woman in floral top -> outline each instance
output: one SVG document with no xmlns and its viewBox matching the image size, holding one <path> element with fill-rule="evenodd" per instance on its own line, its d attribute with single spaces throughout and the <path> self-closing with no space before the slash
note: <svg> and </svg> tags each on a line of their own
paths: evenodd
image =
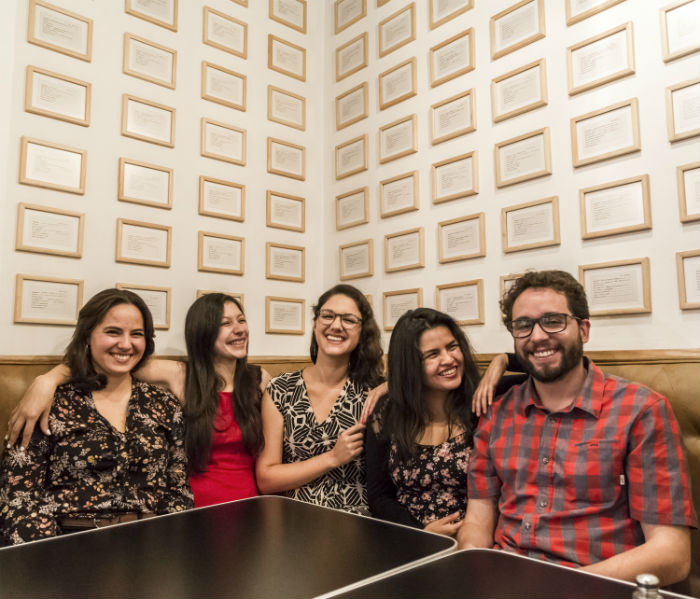
<svg viewBox="0 0 700 599">
<path fill-rule="evenodd" d="M 187 463 L 183 444 L 184 424 L 180 404 L 173 395 L 157 387 L 132 379 L 131 373 L 142 365 L 154 351 L 152 316 L 143 300 L 127 290 L 107 289 L 97 294 L 81 309 L 76 329 L 63 359 L 72 373 L 70 382 L 57 388 L 50 416 L 52 434 L 48 437 L 36 432 L 27 450 L 17 446 L 6 450 L 0 473 L 0 522 L 6 541 L 15 544 L 56 535 L 70 529 L 95 527 L 116 521 L 185 510 L 194 506 L 187 479 Z"/>
</svg>

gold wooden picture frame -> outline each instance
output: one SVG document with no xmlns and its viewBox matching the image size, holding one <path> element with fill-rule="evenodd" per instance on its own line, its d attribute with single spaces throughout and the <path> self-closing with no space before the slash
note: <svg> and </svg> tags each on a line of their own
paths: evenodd
<svg viewBox="0 0 700 599">
<path fill-rule="evenodd" d="M 305 331 L 305 299 L 273 296 L 265 296 L 265 333 L 273 334 L 303 335 Z"/>
<path fill-rule="evenodd" d="M 380 214 L 381 218 L 385 218 L 412 211 L 419 210 L 419 191 L 418 182 L 419 176 L 418 169 L 410 172 L 391 177 L 380 181 L 379 186 L 379 194 Z"/>
<path fill-rule="evenodd" d="M 339 248 L 339 279 L 342 281 L 351 280 L 373 276 L 374 270 L 373 239 L 367 239 L 342 245 Z"/>
<path fill-rule="evenodd" d="M 402 118 L 380 127 L 378 145 L 379 163 L 383 164 L 411 154 L 417 152 L 417 116 L 415 113 Z"/>
<path fill-rule="evenodd" d="M 416 57 L 412 57 L 380 73 L 378 77 L 379 109 L 382 110 L 415 96 L 417 93 L 417 79 L 416 70 L 417 61 Z M 393 94 L 389 93 L 393 90 Z"/>
<path fill-rule="evenodd" d="M 246 165 L 247 131 L 229 124 L 202 117 L 200 123 L 200 155 L 206 157 L 242 166 Z"/>
<path fill-rule="evenodd" d="M 197 271 L 243 276 L 244 272 L 245 258 L 245 239 L 241 237 L 212 232 L 198 231 L 198 248 Z"/>
<path fill-rule="evenodd" d="M 679 166 L 676 168 L 677 182 L 677 191 L 679 206 L 680 221 L 684 223 L 700 221 L 700 199 L 696 190 L 700 189 L 700 161 Z"/>
<path fill-rule="evenodd" d="M 368 83 L 364 82 L 335 97 L 335 124 L 336 130 L 341 130 L 363 119 L 368 117 L 369 112 L 368 91 Z"/>
<path fill-rule="evenodd" d="M 651 313 L 650 268 L 649 258 L 644 258 L 621 260 L 579 266 L 579 281 L 586 291 L 591 316 L 606 316 Z"/>
<path fill-rule="evenodd" d="M 442 264 L 472 259 L 486 256 L 485 219 L 485 212 L 477 213 L 450 219 L 438 223 L 438 262 Z"/>
<path fill-rule="evenodd" d="M 171 107 L 124 93 L 122 97 L 122 111 L 121 134 L 128 137 L 172 148 L 175 144 L 175 117 L 176 109 Z"/>
<path fill-rule="evenodd" d="M 484 324 L 484 279 L 471 280 L 439 285 L 436 286 L 435 301 L 436 310 L 443 312 L 451 316 L 459 326 L 464 326 Z"/>
<path fill-rule="evenodd" d="M 335 49 L 335 81 L 338 82 L 351 75 L 368 66 L 368 33 L 364 32 Z"/>
<path fill-rule="evenodd" d="M 150 13 L 146 10 L 154 3 L 146 2 L 144 6 L 143 0 L 125 0 L 125 11 L 126 13 L 154 24 L 176 32 L 178 27 L 178 0 L 162 0 L 156 4 L 156 8 L 160 8 L 162 13 L 163 9 L 170 13 L 169 15 L 163 14 L 157 14 L 152 11 Z"/>
<path fill-rule="evenodd" d="M 700 98 L 700 77 L 690 80 L 675 84 L 666 88 L 666 117 L 669 142 L 674 142 L 700 136 L 700 117 L 698 113 L 698 98 Z"/>
<path fill-rule="evenodd" d="M 368 166 L 368 136 L 365 134 L 339 144 L 335 148 L 335 179 L 339 180 L 360 172 L 367 170 Z"/>
<path fill-rule="evenodd" d="M 305 282 L 305 247 L 278 243 L 266 242 L 265 246 L 266 262 L 265 279 L 286 281 L 301 282 Z"/>
<path fill-rule="evenodd" d="M 501 275 L 499 278 L 499 298 L 502 298 L 516 280 L 523 276 L 524 273 L 510 273 L 506 275 Z"/>
<path fill-rule="evenodd" d="M 27 42 L 91 63 L 93 23 L 92 19 L 41 0 L 29 0 L 28 17 Z"/>
<path fill-rule="evenodd" d="M 369 221 L 369 188 L 366 186 L 359 189 L 352 190 L 340 195 L 336 196 L 335 200 L 336 218 L 336 230 L 342 230 L 368 223 Z"/>
<path fill-rule="evenodd" d="M 474 36 L 474 28 L 469 28 L 431 47 L 429 51 L 430 86 L 435 87 L 471 71 L 475 69 Z M 460 43 L 462 47 L 462 52 L 453 51 L 455 47 L 459 48 Z M 446 54 L 447 58 L 442 62 L 441 57 Z"/>
<path fill-rule="evenodd" d="M 198 211 L 200 215 L 224 219 L 243 223 L 245 219 L 245 210 L 246 190 L 245 185 L 226 180 L 205 176 L 199 176 Z"/>
<path fill-rule="evenodd" d="M 642 230 L 648 230 L 652 228 L 650 193 L 649 188 L 649 175 L 644 175 L 628 178 L 586 188 L 579 191 L 581 231 L 582 239 L 589 239 L 615 235 Z"/>
<path fill-rule="evenodd" d="M 206 61 L 201 62 L 201 98 L 231 108 L 242 111 L 246 111 L 247 85 L 247 76 Z"/>
<path fill-rule="evenodd" d="M 394 233 L 388 234 L 384 236 L 384 269 L 386 273 L 397 272 L 425 267 L 425 252 L 424 231 L 423 226 L 411 229 L 405 230 Z"/>
<path fill-rule="evenodd" d="M 247 59 L 248 24 L 222 12 L 218 11 L 204 5 L 203 12 L 203 43 L 205 44 L 241 58 Z"/>
<path fill-rule="evenodd" d="M 522 0 L 491 17 L 490 26 L 491 59 L 495 60 L 545 37 L 545 23 L 544 4 L 543 0 Z M 513 25 L 514 20 L 528 18 L 528 14 L 523 11 L 534 9 L 536 12 L 535 25 L 515 39 L 504 38 L 503 33 L 517 32 L 523 29 L 522 24 Z M 534 17 L 531 13 L 530 18 Z"/>
<path fill-rule="evenodd" d="M 76 258 L 82 258 L 85 214 L 51 207 L 23 203 L 19 202 L 18 208 L 15 243 L 15 250 L 20 251 Z"/>
<path fill-rule="evenodd" d="M 278 22 L 299 32 L 305 34 L 307 33 L 307 0 L 269 0 L 268 9 L 269 18 L 274 21 Z"/>
<path fill-rule="evenodd" d="M 81 195 L 85 194 L 85 184 L 87 160 L 87 151 L 33 138 L 22 136 L 20 142 L 19 183 L 43 188 L 56 190 Z"/>
<path fill-rule="evenodd" d="M 172 208 L 174 170 L 171 168 L 120 157 L 119 162 L 118 200 L 121 201 L 167 209 Z"/>
<path fill-rule="evenodd" d="M 168 287 L 134 284 L 118 282 L 115 286 L 118 289 L 122 289 L 132 291 L 141 297 L 144 301 L 152 315 L 153 321 L 153 325 L 156 330 L 167 330 L 170 328 L 171 302 L 172 289 Z"/>
<path fill-rule="evenodd" d="M 429 28 L 432 30 L 473 8 L 474 4 L 474 0 L 459 0 L 458 4 L 456 8 L 450 8 L 449 3 L 441 3 L 447 6 L 447 10 L 441 13 L 441 5 L 440 0 L 429 0 L 430 3 L 429 8 Z"/>
<path fill-rule="evenodd" d="M 377 36 L 379 57 L 381 58 L 416 39 L 416 30 L 415 1 L 400 9 L 379 22 Z M 397 30 L 397 34 L 399 37 L 395 40 L 387 40 L 388 35 L 384 30 L 392 27 Z"/>
<path fill-rule="evenodd" d="M 268 68 L 301 81 L 306 81 L 306 48 L 300 46 L 268 33 Z"/>
<path fill-rule="evenodd" d="M 679 306 L 681 310 L 689 310 L 700 309 L 700 291 L 694 287 L 691 290 L 691 285 L 696 284 L 699 278 L 698 273 L 700 266 L 700 250 L 695 249 L 676 253 L 677 278 L 678 282 L 679 302 Z"/>
<path fill-rule="evenodd" d="M 346 29 L 366 16 L 367 12 L 366 0 L 335 0 L 333 8 L 334 22 L 334 32 L 336 35 Z"/>
<path fill-rule="evenodd" d="M 538 130 L 523 134 L 496 144 L 494 150 L 496 187 L 500 188 L 552 174 L 550 133 L 549 126 Z M 513 170 L 509 172 L 502 167 L 508 167 L 510 158 L 512 158 Z"/>
<path fill-rule="evenodd" d="M 478 150 L 448 158 L 433 164 L 431 168 L 432 196 L 432 203 L 437 204 L 467 197 L 477 194 L 479 189 L 478 172 Z"/>
<path fill-rule="evenodd" d="M 91 83 L 30 65 L 26 65 L 25 98 L 24 111 L 88 127 L 90 123 L 91 89 Z"/>
<path fill-rule="evenodd" d="M 383 330 L 389 332 L 393 330 L 396 323 L 400 316 L 407 311 L 423 306 L 423 294 L 421 288 L 413 288 L 391 291 L 382 293 Z"/>
<path fill-rule="evenodd" d="M 430 107 L 431 133 L 431 144 L 435 145 L 466 134 L 476 130 L 475 101 L 475 91 L 473 88 L 449 97 L 434 104 Z"/>
<path fill-rule="evenodd" d="M 302 131 L 306 130 L 306 99 L 302 96 L 281 88 L 270 85 L 267 85 L 267 119 Z"/>
<path fill-rule="evenodd" d="M 177 56 L 177 51 L 147 39 L 128 33 L 124 33 L 123 44 L 123 56 L 122 71 L 126 74 L 174 90 L 176 86 Z"/>
<path fill-rule="evenodd" d="M 700 38 L 698 34 L 697 15 L 693 10 L 697 0 L 680 0 L 659 9 L 660 17 L 662 52 L 663 62 L 669 62 L 696 52 L 700 51 Z M 688 27 L 688 23 L 694 23 L 696 28 Z M 679 27 L 683 30 L 678 32 Z M 678 33 L 683 33 L 679 37 Z"/>
<path fill-rule="evenodd" d="M 625 0 L 598 0 L 597 4 L 589 8 L 576 12 L 576 11 L 573 5 L 574 0 L 565 0 L 566 20 L 567 27 L 588 18 L 624 1 Z"/>
<path fill-rule="evenodd" d="M 20 274 L 16 274 L 13 322 L 19 324 L 34 324 L 74 326 L 77 322 L 79 311 L 82 305 L 84 280 L 44 276 Z"/>
<path fill-rule="evenodd" d="M 275 191 L 267 190 L 266 195 L 266 226 L 274 228 L 305 233 L 305 198 Z"/>
<path fill-rule="evenodd" d="M 276 138 L 267 137 L 267 172 L 303 181 L 306 179 L 305 174 L 305 162 L 306 150 L 304 146 L 299 145 Z"/>
<path fill-rule="evenodd" d="M 116 243 L 115 258 L 116 262 L 167 268 L 171 267 L 172 227 L 160 224 L 121 218 L 116 220 Z"/>
<path fill-rule="evenodd" d="M 548 104 L 548 99 L 546 69 L 546 59 L 542 58 L 494 78 L 491 83 L 491 96 L 492 118 L 494 123 L 500 122 L 507 119 L 536 109 Z"/>
<path fill-rule="evenodd" d="M 557 196 L 501 208 L 501 227 L 503 252 L 507 253 L 551 246 L 560 245 L 561 241 L 560 232 L 559 202 Z"/>
<path fill-rule="evenodd" d="M 572 118 L 570 122 L 573 166 L 578 167 L 606 160 L 631 153 L 641 151 L 638 102 L 637 98 L 633 98 Z M 585 129 L 587 120 L 589 127 L 596 131 L 604 130 L 611 131 L 610 138 L 611 144 L 605 147 L 606 135 L 589 136 L 598 140 L 598 147 L 586 147 L 587 134 Z M 626 139 L 619 143 L 618 138 L 623 127 L 626 131 Z"/>
</svg>

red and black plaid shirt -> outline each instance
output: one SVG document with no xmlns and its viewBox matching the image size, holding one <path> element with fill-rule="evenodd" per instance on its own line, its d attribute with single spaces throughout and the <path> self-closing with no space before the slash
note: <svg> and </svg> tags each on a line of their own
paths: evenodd
<svg viewBox="0 0 700 599">
<path fill-rule="evenodd" d="M 498 497 L 499 517 L 494 536 L 496 546 L 526 555 L 567 565 L 579 566 L 597 562 L 642 544 L 644 537 L 640 524 L 696 526 L 686 465 L 678 425 L 666 398 L 638 384 L 605 374 L 587 359 L 588 374 L 581 393 L 571 408 L 564 412 L 550 413 L 535 402 L 532 378 L 506 392 L 481 421 L 474 438 L 474 450 L 468 477 L 469 499 Z"/>
</svg>

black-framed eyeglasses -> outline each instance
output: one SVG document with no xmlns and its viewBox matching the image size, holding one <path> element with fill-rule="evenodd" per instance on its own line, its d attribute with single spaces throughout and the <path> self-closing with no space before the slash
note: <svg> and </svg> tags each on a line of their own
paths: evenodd
<svg viewBox="0 0 700 599">
<path fill-rule="evenodd" d="M 340 318 L 342 326 L 347 329 L 352 329 L 359 325 L 362 321 L 362 319 L 354 314 L 346 313 L 336 313 L 332 310 L 324 309 L 319 312 L 318 319 L 323 325 L 330 325 L 338 318 Z"/>
<path fill-rule="evenodd" d="M 505 325 L 514 338 L 524 338 L 530 336 L 535 325 L 538 324 L 545 333 L 552 334 L 560 332 L 566 329 L 569 318 L 579 321 L 583 319 L 570 314 L 560 313 L 547 313 L 535 319 L 529 318 L 519 318 L 509 322 Z"/>
</svg>

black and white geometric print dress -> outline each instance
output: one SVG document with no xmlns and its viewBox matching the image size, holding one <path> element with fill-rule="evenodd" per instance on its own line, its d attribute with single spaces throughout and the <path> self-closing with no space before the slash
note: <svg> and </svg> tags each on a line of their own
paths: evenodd
<svg viewBox="0 0 700 599">
<path fill-rule="evenodd" d="M 283 463 L 299 462 L 327 452 L 333 448 L 340 432 L 352 426 L 359 420 L 368 389 L 355 384 L 348 379 L 328 416 L 322 423 L 318 423 L 310 403 L 301 370 L 281 374 L 270 381 L 268 390 L 273 402 L 283 417 Z M 369 514 L 366 492 L 365 475 L 365 458 L 364 452 L 355 459 L 298 488 L 284 493 L 288 497 L 315 504 L 365 515 Z"/>
</svg>

